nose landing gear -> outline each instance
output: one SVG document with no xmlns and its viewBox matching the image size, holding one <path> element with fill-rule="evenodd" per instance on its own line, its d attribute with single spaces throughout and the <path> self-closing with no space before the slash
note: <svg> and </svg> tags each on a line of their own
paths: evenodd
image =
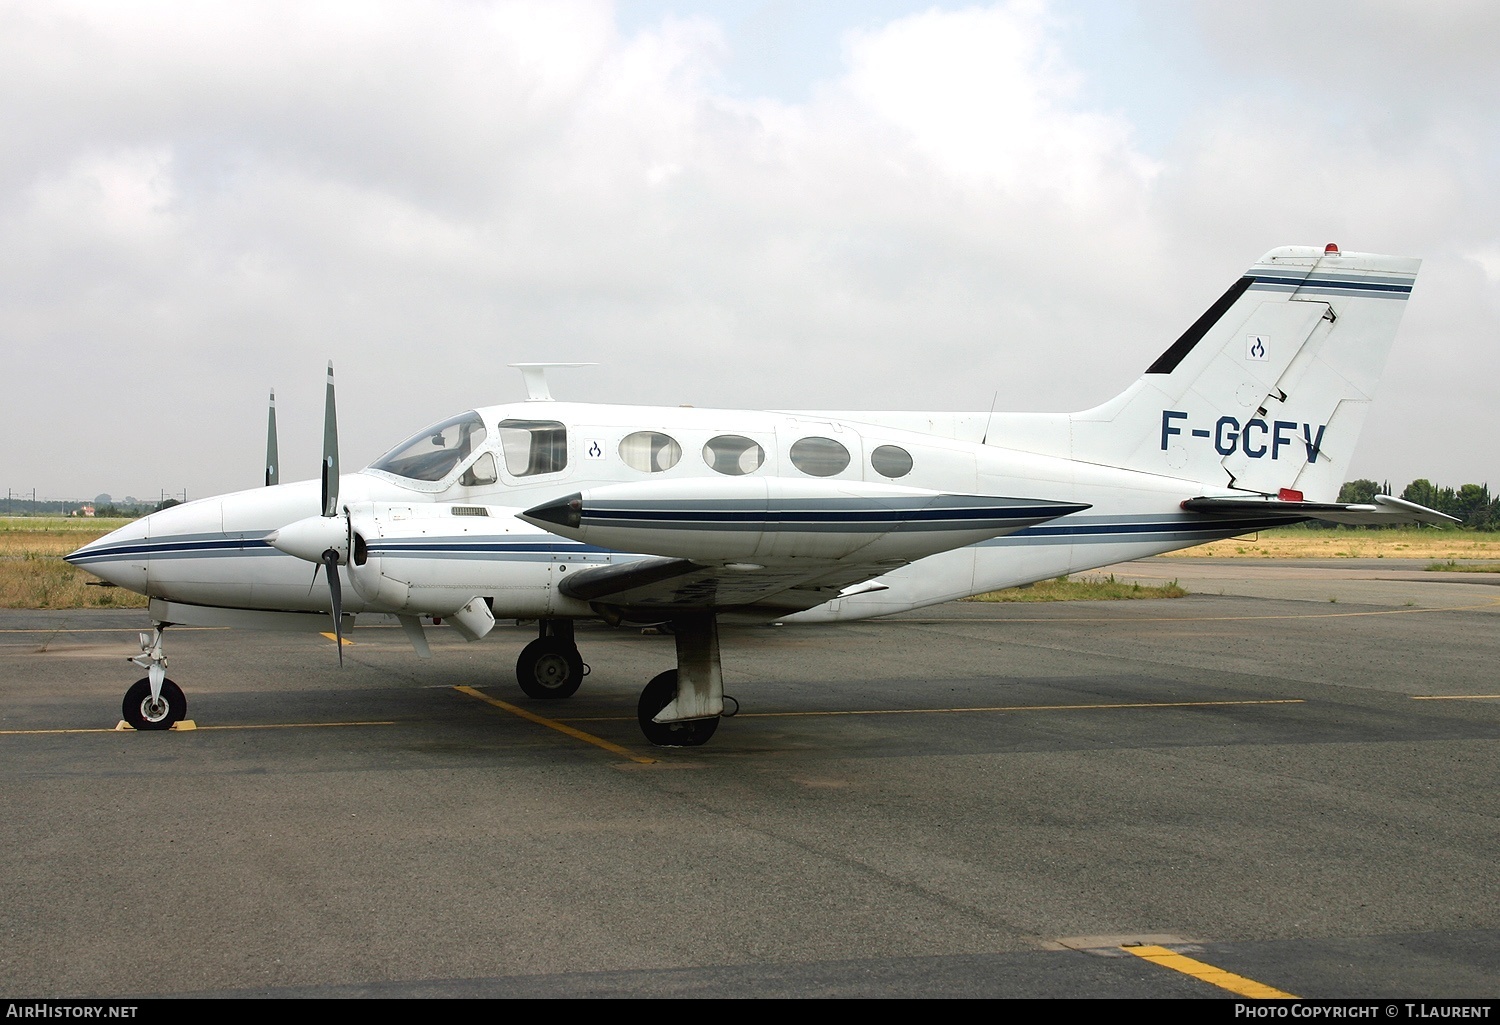
<svg viewBox="0 0 1500 1025">
<path fill-rule="evenodd" d="M 148 675 L 131 686 L 122 701 L 122 719 L 135 730 L 166 730 L 186 718 L 187 705 L 185 696 L 179 686 L 166 677 L 166 659 L 163 642 L 164 631 L 169 623 L 154 624 L 152 634 L 140 633 L 141 654 L 126 660 L 147 670 Z"/>
</svg>

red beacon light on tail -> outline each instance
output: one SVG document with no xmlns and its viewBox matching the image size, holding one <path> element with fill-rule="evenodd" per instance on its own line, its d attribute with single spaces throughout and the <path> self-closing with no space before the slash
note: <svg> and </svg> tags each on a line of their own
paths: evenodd
<svg viewBox="0 0 1500 1025">
<path fill-rule="evenodd" d="M 1331 255 L 1336 256 L 1341 255 L 1339 247 L 1337 243 L 1330 242 L 1325 247 L 1325 255 Z"/>
</svg>

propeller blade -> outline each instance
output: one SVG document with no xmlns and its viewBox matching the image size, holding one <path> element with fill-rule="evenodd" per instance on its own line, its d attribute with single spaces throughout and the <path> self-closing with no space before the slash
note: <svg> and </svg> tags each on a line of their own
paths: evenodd
<svg viewBox="0 0 1500 1025">
<path fill-rule="evenodd" d="M 331 359 L 328 363 L 326 396 L 322 472 L 322 516 L 329 517 L 336 515 L 338 507 L 339 480 L 338 438 L 333 365 Z"/>
<path fill-rule="evenodd" d="M 341 584 L 338 573 L 338 553 L 333 549 L 328 549 L 323 554 L 322 564 L 326 567 L 331 599 L 331 611 L 333 618 L 335 639 L 339 654 L 339 665 L 343 666 L 342 647 L 342 620 Z"/>
<path fill-rule="evenodd" d="M 270 392 L 270 400 L 268 418 L 265 478 L 265 486 L 272 486 L 279 483 L 279 460 L 276 418 L 276 409 L 274 388 Z"/>
</svg>

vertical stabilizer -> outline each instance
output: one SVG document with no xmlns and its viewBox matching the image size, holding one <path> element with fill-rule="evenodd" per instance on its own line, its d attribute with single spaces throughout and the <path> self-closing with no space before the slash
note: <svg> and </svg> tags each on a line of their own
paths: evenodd
<svg viewBox="0 0 1500 1025">
<path fill-rule="evenodd" d="M 1269 494 L 1287 488 L 1304 492 L 1309 500 L 1330 501 L 1336 496 L 1413 285 L 1420 260 L 1342 252 L 1330 247 L 1283 247 L 1266 254 L 1165 351 L 1130 389 L 1104 405 L 1071 415 L 1072 450 L 1075 458 L 1195 480 L 1201 484 Z"/>
</svg>

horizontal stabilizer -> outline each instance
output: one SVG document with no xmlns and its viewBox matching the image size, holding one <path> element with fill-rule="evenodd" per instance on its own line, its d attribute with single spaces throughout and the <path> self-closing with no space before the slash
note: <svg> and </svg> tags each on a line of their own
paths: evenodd
<svg viewBox="0 0 1500 1025">
<path fill-rule="evenodd" d="M 1457 518 L 1390 495 L 1376 495 L 1372 504 L 1326 503 L 1284 500 L 1277 498 L 1200 497 L 1181 502 L 1183 510 L 1214 516 L 1285 518 L 1286 522 L 1314 519 L 1349 525 L 1395 525 L 1407 523 L 1420 523 L 1443 525 L 1461 522 Z"/>
</svg>

